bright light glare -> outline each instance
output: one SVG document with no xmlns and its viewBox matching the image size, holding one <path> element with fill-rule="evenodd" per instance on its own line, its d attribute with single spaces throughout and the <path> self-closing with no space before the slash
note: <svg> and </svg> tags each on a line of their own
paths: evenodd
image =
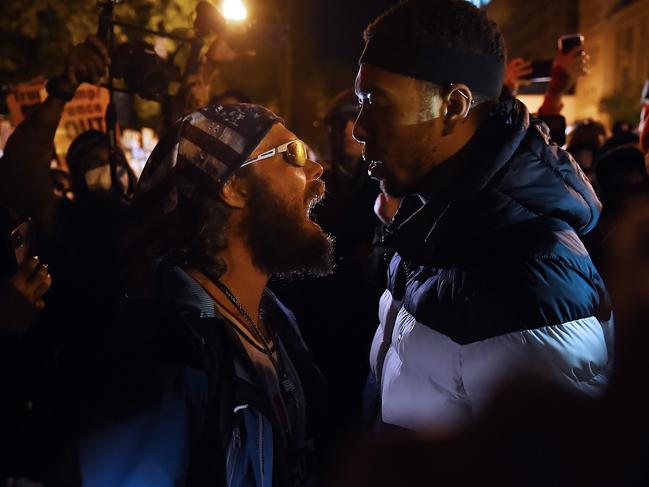
<svg viewBox="0 0 649 487">
<path fill-rule="evenodd" d="M 222 5 L 222 9 L 224 17 L 228 20 L 239 21 L 247 19 L 247 11 L 241 0 L 224 0 Z"/>
</svg>

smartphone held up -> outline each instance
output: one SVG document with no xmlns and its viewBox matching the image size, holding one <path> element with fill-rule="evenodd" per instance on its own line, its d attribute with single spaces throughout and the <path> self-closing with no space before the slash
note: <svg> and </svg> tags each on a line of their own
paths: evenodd
<svg viewBox="0 0 649 487">
<path fill-rule="evenodd" d="M 578 46 L 583 46 L 584 42 L 584 36 L 580 34 L 570 34 L 561 36 L 558 40 L 558 47 L 562 54 L 567 54 Z"/>
</svg>

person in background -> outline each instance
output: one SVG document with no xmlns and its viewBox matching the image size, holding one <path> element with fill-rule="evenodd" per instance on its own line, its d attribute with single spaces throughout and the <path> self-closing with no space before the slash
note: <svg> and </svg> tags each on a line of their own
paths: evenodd
<svg viewBox="0 0 649 487">
<path fill-rule="evenodd" d="M 29 437 L 34 425 L 32 403 L 34 389 L 42 384 L 32 382 L 31 369 L 42 358 L 30 349 L 29 344 L 40 316 L 45 307 L 44 295 L 48 292 L 52 282 L 48 267 L 38 256 L 32 255 L 33 249 L 29 237 L 29 228 L 23 224 L 17 225 L 18 220 L 13 212 L 0 207 L 0 254 L 0 388 L 2 395 L 0 406 L 0 429 L 2 436 L 0 447 L 0 485 L 9 485 L 17 487 L 33 487 L 37 485 L 26 478 L 31 473 L 29 467 Z"/>
<path fill-rule="evenodd" d="M 329 134 L 330 157 L 327 164 L 328 168 L 323 175 L 327 188 L 327 199 L 316 209 L 316 218 L 324 230 L 332 234 L 336 240 L 336 248 L 337 262 L 354 260 L 361 261 L 369 254 L 373 235 L 378 222 L 372 211 L 375 199 L 380 191 L 377 182 L 368 177 L 365 165 L 362 160 L 362 146 L 352 135 L 353 126 L 359 111 L 357 100 L 352 89 L 337 94 L 330 103 L 330 107 L 324 120 Z"/>
<path fill-rule="evenodd" d="M 0 286 L 0 333 L 4 336 L 12 336 L 19 337 L 25 334 L 36 321 L 40 313 L 45 307 L 44 295 L 49 289 L 51 285 L 51 277 L 49 273 L 47 264 L 43 264 L 37 256 L 30 256 L 10 278 L 4 278 Z"/>
<path fill-rule="evenodd" d="M 574 158 L 583 172 L 589 179 L 592 183 L 596 183 L 594 176 L 594 165 L 602 153 L 602 147 L 606 138 L 606 131 L 604 127 L 601 123 L 590 119 L 575 122 L 575 127 L 569 135 L 568 140 L 567 150 Z"/>
<path fill-rule="evenodd" d="M 71 199 L 75 197 L 72 191 L 72 180 L 69 171 L 58 166 L 50 168 L 50 174 L 54 192 L 57 198 L 67 198 Z"/>
<path fill-rule="evenodd" d="M 343 90 L 332 99 L 325 119 L 325 125 L 328 131 L 330 156 L 326 162 L 322 178 L 326 185 L 327 195 L 323 202 L 314 209 L 314 219 L 335 241 L 335 272 L 324 279 L 303 279 L 294 283 L 274 282 L 273 286 L 296 314 L 315 359 L 328 381 L 329 413 L 325 430 L 329 433 L 328 444 L 332 445 L 359 428 L 363 385 L 369 369 L 366 357 L 376 323 L 376 305 L 380 292 L 377 280 L 384 283 L 383 274 L 379 275 L 371 258 L 375 231 L 380 222 L 373 213 L 373 204 L 380 191 L 376 182 L 369 178 L 362 157 L 362 145 L 352 137 L 353 124 L 359 110 L 357 100 L 352 90 Z"/>
<path fill-rule="evenodd" d="M 367 26 L 355 91 L 362 105 L 354 130 L 355 137 L 362 142 L 371 177 L 379 180 L 383 190 L 394 197 L 416 195 L 423 205 L 414 212 L 398 211 L 382 243 L 396 251 L 388 270 L 388 285 L 379 303 L 379 324 L 370 350 L 371 371 L 366 396 L 379 432 L 402 429 L 448 433 L 464 429 L 480 414 L 504 384 L 527 375 L 538 376 L 573 395 L 600 396 L 606 388 L 611 364 L 611 310 L 604 284 L 578 237 L 595 227 L 602 208 L 593 189 L 570 156 L 550 141 L 546 125 L 532 119 L 524 105 L 514 99 L 500 100 L 505 59 L 502 35 L 484 12 L 465 0 L 408 0 L 390 10 Z"/>
<path fill-rule="evenodd" d="M 598 184 L 598 192 L 605 211 L 618 212 L 622 210 L 629 200 L 639 197 L 646 191 L 649 178 L 644 167 L 643 154 L 636 144 L 627 144 L 615 148 L 604 154 L 595 165 L 595 173 Z"/>
<path fill-rule="evenodd" d="M 514 97 L 517 96 L 520 88 L 528 85 L 531 83 L 526 77 L 533 73 L 532 62 L 520 57 L 510 59 L 506 65 L 503 83 L 504 94 Z"/>
<path fill-rule="evenodd" d="M 588 62 L 590 58 L 582 46 L 578 46 L 568 53 L 557 52 L 553 61 L 551 72 L 551 79 L 542 104 L 537 115 L 550 128 L 550 137 L 562 148 L 566 142 L 566 119 L 560 114 L 563 107 L 562 97 L 576 82 L 579 78 L 588 74 Z M 506 66 L 504 80 L 504 91 L 509 96 L 517 96 L 520 87 L 525 86 L 532 82 L 526 77 L 533 72 L 532 62 L 521 58 L 515 58 L 508 62 Z"/>
<path fill-rule="evenodd" d="M 562 97 L 576 82 L 579 78 L 588 74 L 588 62 L 590 58 L 582 46 L 578 46 L 567 53 L 557 52 L 552 64 L 551 75 L 551 80 L 538 113 L 541 116 L 559 115 L 563 107 Z M 532 62 L 519 57 L 511 60 L 506 64 L 503 85 L 508 95 L 516 97 L 521 87 L 529 85 L 531 81 L 526 77 L 533 73 Z"/>
<path fill-rule="evenodd" d="M 107 310 L 92 321 L 99 323 L 120 296 L 116 283 L 120 269 L 114 246 L 114 239 L 136 184 L 136 179 L 122 152 L 117 150 L 117 182 L 113 185 L 109 163 L 108 138 L 105 133 L 94 130 L 83 132 L 70 145 L 67 156 L 71 186 L 70 191 L 58 196 L 52 181 L 50 164 L 54 148 L 54 136 L 66 103 L 73 98 L 77 88 L 82 82 L 99 83 L 105 74 L 110 61 L 106 48 L 96 36 L 90 36 L 72 49 L 61 75 L 52 77 L 47 84 L 48 96 L 16 129 L 8 141 L 4 156 L 0 161 L 0 194 L 4 205 L 32 218 L 41 256 L 48 262 L 57 279 L 48 297 L 49 303 L 46 319 L 66 329 L 67 338 L 74 341 L 95 329 L 85 324 L 89 316 L 101 309 Z M 103 272 L 87 272 L 96 263 L 101 263 Z"/>
<path fill-rule="evenodd" d="M 71 191 L 57 195 L 50 167 L 54 144 L 54 136 L 66 103 L 71 99 L 82 80 L 99 84 L 109 62 L 108 54 L 99 40 L 92 36 L 72 49 L 61 75 L 53 77 L 47 84 L 48 96 L 16 129 L 8 141 L 4 155 L 0 162 L 0 197 L 2 204 L 32 218 L 34 239 L 41 259 L 49 264 L 49 270 L 56 278 L 44 299 L 46 306 L 22 347 L 26 352 L 22 354 L 29 367 L 28 380 L 22 380 L 30 395 L 22 407 L 27 427 L 23 429 L 24 451 L 23 461 L 30 478 L 39 479 L 55 466 L 50 463 L 52 452 L 57 451 L 77 433 L 76 427 L 86 388 L 94 380 L 87 366 L 123 292 L 118 283 L 122 266 L 113 245 L 124 214 L 129 206 L 129 194 L 136 184 L 123 158 L 118 164 L 118 173 L 125 177 L 113 186 L 109 177 L 107 138 L 103 133 L 94 131 L 81 134 L 70 147 L 69 156 Z M 17 426 L 25 426 L 17 419 Z"/>
<path fill-rule="evenodd" d="M 579 78 L 586 76 L 589 72 L 588 64 L 590 57 L 581 45 L 566 53 L 557 50 L 551 69 L 551 79 L 542 104 L 536 116 L 542 120 L 548 126 L 551 139 L 560 147 L 564 147 L 566 143 L 566 134 L 567 124 L 565 118 L 561 113 L 563 107 L 562 96 L 575 85 Z"/>
<path fill-rule="evenodd" d="M 87 130 L 75 138 L 68 149 L 66 160 L 72 181 L 71 190 L 76 197 L 85 196 L 94 192 L 110 193 L 115 191 L 112 186 L 109 163 L 108 140 L 108 135 L 104 132 L 96 130 Z M 116 156 L 116 173 L 118 180 L 119 196 L 128 201 L 134 193 L 137 182 L 135 175 L 128 163 L 122 150 L 117 147 Z"/>
<path fill-rule="evenodd" d="M 611 137 L 606 140 L 601 149 L 601 153 L 604 154 L 613 149 L 620 146 L 630 144 L 634 144 L 638 145 L 640 141 L 639 135 L 636 132 L 636 127 L 631 122 L 624 120 L 614 122 Z"/>
<path fill-rule="evenodd" d="M 588 64 L 590 57 L 586 52 L 582 46 L 577 46 L 570 51 L 566 53 L 558 51 L 553 61 L 551 75 L 551 80 L 548 89 L 545 94 L 543 102 L 537 114 L 542 117 L 555 115 L 559 115 L 563 107 L 562 97 L 577 81 L 581 77 L 586 76 L 589 72 Z"/>
<path fill-rule="evenodd" d="M 41 397 L 46 394 L 42 389 L 44 384 L 33 376 L 34 367 L 43 359 L 30 346 L 34 329 L 45 306 L 44 296 L 48 291 L 52 282 L 47 265 L 42 263 L 38 256 L 30 256 L 12 276 L 0 276 L 0 386 L 3 398 L 0 404 L 0 431 L 2 431 L 2 441 L 0 447 L 0 485 L 15 485 L 1 479 L 12 477 L 31 476 L 35 453 L 30 440 L 36 424 L 33 408 L 34 397 Z"/>
<path fill-rule="evenodd" d="M 594 171 L 597 184 L 598 194 L 602 202 L 603 208 L 602 215 L 598 224 L 594 231 L 584 236 L 583 240 L 598 270 L 603 274 L 606 279 L 610 272 L 610 257 L 606 250 L 618 232 L 618 228 L 625 214 L 634 203 L 642 197 L 649 195 L 649 177 L 645 169 L 643 154 L 635 144 L 627 144 L 614 148 L 602 155 L 595 165 Z"/>
<path fill-rule="evenodd" d="M 75 46 L 69 54 L 67 63 L 61 75 L 53 77 L 47 84 L 48 96 L 16 129 L 7 142 L 3 158 L 0 162 L 0 192 L 4 204 L 18 212 L 32 217 L 36 227 L 41 235 L 51 238 L 58 224 L 64 198 L 57 197 L 53 190 L 52 178 L 50 172 L 50 164 L 54 150 L 54 136 L 62 115 L 66 102 L 72 99 L 77 87 L 84 81 L 98 83 L 105 74 L 106 67 L 110 62 L 107 51 L 101 42 L 95 36 L 89 36 L 85 42 Z M 76 171 L 76 164 L 72 164 L 73 191 L 79 191 L 84 185 L 85 171 Z M 103 158 L 102 164 L 107 163 L 107 151 Z M 124 193 L 128 193 L 128 188 L 123 188 Z M 131 190 L 134 183 L 129 181 Z"/>
</svg>

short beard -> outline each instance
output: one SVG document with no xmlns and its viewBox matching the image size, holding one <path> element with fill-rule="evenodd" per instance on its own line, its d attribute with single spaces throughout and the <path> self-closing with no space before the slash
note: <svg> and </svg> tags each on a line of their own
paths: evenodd
<svg viewBox="0 0 649 487">
<path fill-rule="evenodd" d="M 315 226 L 303 224 L 305 219 L 304 206 L 289 205 L 274 193 L 271 186 L 253 173 L 249 171 L 250 190 L 246 214 L 241 223 L 242 232 L 244 236 L 246 245 L 250 251 L 253 265 L 265 273 L 276 277 L 291 278 L 311 276 L 325 276 L 333 273 L 333 239 Z M 314 181 L 307 186 L 306 201 L 310 201 L 318 192 L 318 188 L 323 183 Z"/>
<path fill-rule="evenodd" d="M 380 181 L 379 184 L 382 191 L 393 197 L 402 198 L 414 194 L 427 191 L 431 176 L 437 168 L 431 167 L 428 172 L 422 172 L 420 168 L 425 168 L 437 150 L 436 146 L 430 147 L 426 147 L 420 138 L 414 138 L 405 144 L 410 148 L 408 158 L 410 161 L 411 168 L 408 181 L 398 181 L 393 177 L 389 177 Z"/>
</svg>

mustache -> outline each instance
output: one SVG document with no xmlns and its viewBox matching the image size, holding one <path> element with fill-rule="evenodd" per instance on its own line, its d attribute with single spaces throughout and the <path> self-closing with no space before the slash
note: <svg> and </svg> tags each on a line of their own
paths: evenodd
<svg viewBox="0 0 649 487">
<path fill-rule="evenodd" d="M 312 209 L 316 206 L 324 199 L 326 187 L 325 184 L 321 179 L 317 179 L 312 182 L 307 189 L 306 193 L 305 202 L 305 206 L 309 206 L 310 209 Z"/>
</svg>

